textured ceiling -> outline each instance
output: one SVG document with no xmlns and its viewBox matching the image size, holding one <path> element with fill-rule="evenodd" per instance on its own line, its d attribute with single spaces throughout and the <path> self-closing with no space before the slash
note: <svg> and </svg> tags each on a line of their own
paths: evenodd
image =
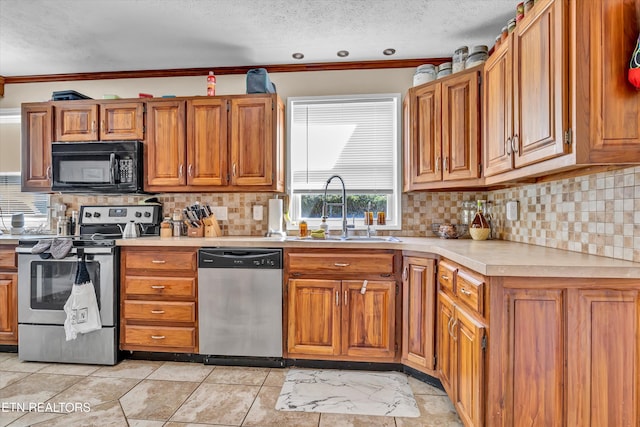
<svg viewBox="0 0 640 427">
<path fill-rule="evenodd" d="M 516 0 L 54 0 L 0 0 L 0 75 L 5 77 L 48 74 L 188 68 L 327 62 L 447 57 L 460 45 L 492 44 L 500 30 L 515 13 Z M 381 54 L 385 48 L 394 48 L 398 52 L 390 57 Z M 336 52 L 343 49 L 351 52 L 347 58 L 337 58 Z M 291 55 L 295 52 L 304 53 L 304 60 L 294 60 Z"/>
</svg>

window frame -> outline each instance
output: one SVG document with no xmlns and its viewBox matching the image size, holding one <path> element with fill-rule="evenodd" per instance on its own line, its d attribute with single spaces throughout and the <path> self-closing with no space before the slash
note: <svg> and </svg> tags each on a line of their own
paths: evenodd
<svg viewBox="0 0 640 427">
<path fill-rule="evenodd" d="M 300 218 L 301 198 L 302 194 L 317 194 L 324 195 L 323 191 L 312 191 L 297 194 L 293 193 L 291 154 L 292 146 L 292 117 L 295 103 L 310 101 L 320 102 L 345 100 L 346 101 L 391 99 L 395 101 L 395 134 L 393 186 L 392 192 L 388 194 L 387 211 L 387 224 L 383 226 L 374 225 L 377 230 L 402 230 L 402 211 L 401 207 L 402 191 L 402 95 L 398 93 L 380 93 L 376 94 L 358 94 L 288 97 L 286 120 L 287 125 L 286 164 L 286 181 L 285 190 L 289 198 L 289 206 L 288 210 L 290 219 L 287 223 L 287 230 L 297 230 L 298 222 L 303 219 L 308 223 L 309 229 L 318 228 L 321 222 L 320 218 Z M 367 226 L 364 223 L 364 218 L 352 218 L 347 215 L 348 225 L 354 225 L 354 230 L 366 230 Z M 327 194 L 341 195 L 341 187 L 338 180 L 333 180 L 328 189 Z M 342 227 L 341 218 L 328 218 L 327 222 L 331 230 L 338 230 Z M 370 192 L 363 192 L 355 193 L 350 190 L 347 181 L 346 185 L 347 199 L 350 195 L 361 194 L 373 194 Z"/>
</svg>

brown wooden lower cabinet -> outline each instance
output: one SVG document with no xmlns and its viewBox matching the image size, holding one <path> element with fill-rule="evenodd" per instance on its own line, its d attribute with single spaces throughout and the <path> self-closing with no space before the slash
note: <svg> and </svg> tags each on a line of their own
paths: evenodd
<svg viewBox="0 0 640 427">
<path fill-rule="evenodd" d="M 285 250 L 285 275 L 287 279 L 285 293 L 287 307 L 285 324 L 287 357 L 294 358 L 383 362 L 398 361 L 398 327 L 400 323 L 397 318 L 400 312 L 398 293 L 399 287 L 394 274 L 398 269 L 395 262 L 399 260 L 394 251 L 380 250 L 376 251 L 358 250 L 328 252 L 324 250 Z"/>
<path fill-rule="evenodd" d="M 435 318 L 436 296 L 435 273 L 435 259 L 412 256 L 404 256 L 402 278 L 403 282 L 402 351 L 402 363 L 424 372 L 435 376 Z"/>
<path fill-rule="evenodd" d="M 124 350 L 141 351 L 198 353 L 197 307 L 197 248 L 146 248 L 124 247 L 121 254 L 121 325 L 120 348 Z"/>
<path fill-rule="evenodd" d="M 0 248 L 0 345 L 18 345 L 17 293 L 18 278 L 17 273 L 17 260 L 15 251 L 16 245 L 2 245 Z"/>
<path fill-rule="evenodd" d="M 487 390 L 487 426 L 640 426 L 640 280 L 550 278 L 518 278 L 508 277 L 491 279 L 491 311 Z"/>
</svg>

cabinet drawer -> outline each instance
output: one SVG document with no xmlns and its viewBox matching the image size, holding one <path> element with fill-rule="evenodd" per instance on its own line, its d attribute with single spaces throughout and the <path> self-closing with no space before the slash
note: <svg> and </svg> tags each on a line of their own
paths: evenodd
<svg viewBox="0 0 640 427">
<path fill-rule="evenodd" d="M 350 273 L 381 274 L 393 274 L 394 270 L 394 255 L 385 253 L 377 254 L 364 254 L 314 253 L 294 253 L 289 255 L 289 273 L 325 273 L 329 272 Z"/>
<path fill-rule="evenodd" d="M 440 289 L 448 290 L 453 296 L 454 292 L 454 281 L 457 271 L 457 267 L 445 261 L 440 261 L 438 265 L 438 281 L 440 285 Z"/>
<path fill-rule="evenodd" d="M 124 291 L 126 295 L 133 295 L 165 297 L 195 298 L 196 294 L 196 279 L 192 277 L 167 277 L 141 276 L 125 276 Z"/>
<path fill-rule="evenodd" d="M 196 341 L 196 329 L 193 327 L 160 327 L 136 326 L 124 325 L 124 341 L 125 345 L 133 345 L 165 347 L 195 347 Z"/>
<path fill-rule="evenodd" d="M 459 270 L 457 274 L 456 283 L 456 294 L 459 299 L 471 308 L 477 311 L 478 313 L 483 314 L 483 295 L 484 281 L 475 277 L 474 277 L 462 270 Z"/>
<path fill-rule="evenodd" d="M 124 309 L 123 318 L 126 320 L 161 321 L 180 322 L 195 322 L 196 318 L 196 313 L 195 302 L 190 302 L 138 301 L 128 300 L 124 302 Z"/>
<path fill-rule="evenodd" d="M 15 246 L 6 246 L 4 247 L 0 247 L 0 269 L 15 269 L 17 266 L 16 259 Z"/>
<path fill-rule="evenodd" d="M 152 269 L 156 271 L 161 270 L 182 270 L 187 271 L 195 275 L 197 266 L 196 259 L 196 251 L 177 251 L 173 252 L 155 251 L 135 251 L 135 252 L 125 252 L 125 264 L 127 269 Z"/>
</svg>

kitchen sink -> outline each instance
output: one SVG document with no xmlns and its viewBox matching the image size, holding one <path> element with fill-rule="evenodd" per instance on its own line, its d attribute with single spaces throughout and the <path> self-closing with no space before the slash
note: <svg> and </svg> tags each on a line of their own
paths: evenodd
<svg viewBox="0 0 640 427">
<path fill-rule="evenodd" d="M 401 242 L 401 240 L 393 236 L 374 236 L 370 237 L 364 236 L 349 236 L 345 238 L 339 237 L 335 237 L 331 236 L 325 239 L 316 239 L 309 237 L 301 238 L 297 236 L 286 236 L 285 241 L 317 242 L 384 242 Z"/>
</svg>

